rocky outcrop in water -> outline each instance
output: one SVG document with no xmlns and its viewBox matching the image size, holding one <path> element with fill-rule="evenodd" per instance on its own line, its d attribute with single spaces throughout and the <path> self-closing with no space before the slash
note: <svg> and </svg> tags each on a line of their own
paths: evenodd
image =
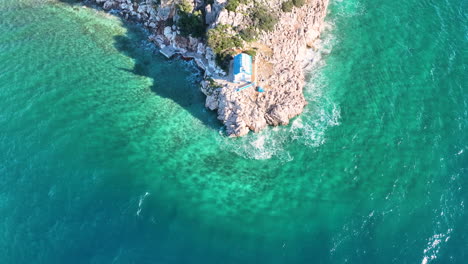
<svg viewBox="0 0 468 264">
<path fill-rule="evenodd" d="M 292 8 L 292 12 L 282 12 L 282 5 L 286 0 L 271 0 L 245 1 L 233 12 L 226 9 L 227 0 L 206 1 L 202 0 L 142 0 L 138 1 L 122 0 L 88 0 L 87 3 L 97 4 L 104 9 L 117 14 L 128 20 L 132 20 L 143 24 L 152 34 L 148 38 L 162 49 L 195 59 L 197 65 L 205 71 L 205 79 L 202 83 L 202 92 L 207 95 L 206 108 L 217 111 L 218 117 L 226 126 L 226 133 L 231 136 L 244 136 L 250 131 L 258 132 L 268 126 L 287 125 L 290 119 L 300 114 L 307 103 L 303 95 L 303 88 L 305 84 L 304 66 L 310 61 L 308 49 L 312 48 L 315 40 L 319 37 L 327 10 L 328 0 L 305 0 L 305 5 L 299 8 Z M 238 84 L 232 83 L 225 70 L 221 69 L 215 62 L 216 54 L 206 43 L 205 39 L 182 35 L 177 23 L 181 17 L 178 11 L 181 9 L 180 4 L 184 4 L 184 9 L 199 10 L 208 29 L 223 25 L 229 25 L 233 28 L 248 28 L 254 18 L 247 15 L 255 4 L 261 4 L 268 7 L 270 11 L 275 13 L 278 21 L 270 32 L 260 31 L 256 40 L 250 43 L 245 43 L 245 47 L 256 50 L 255 59 L 257 82 L 266 92 L 260 93 L 253 88 L 237 91 Z"/>
</svg>

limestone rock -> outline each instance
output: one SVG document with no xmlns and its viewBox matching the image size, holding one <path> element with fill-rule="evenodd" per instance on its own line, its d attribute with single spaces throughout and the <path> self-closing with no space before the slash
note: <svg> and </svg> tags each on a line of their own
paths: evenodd
<svg viewBox="0 0 468 264">
<path fill-rule="evenodd" d="M 219 14 L 217 19 L 215 23 L 215 25 L 223 25 L 221 24 L 230 25 L 236 27 L 242 25 L 245 18 L 244 14 L 240 12 L 229 12 L 228 10 L 224 9 L 219 13 Z"/>
<path fill-rule="evenodd" d="M 208 109 L 212 110 L 212 111 L 217 109 L 218 107 L 218 99 L 217 97 L 213 95 L 208 95 L 206 99 L 206 104 L 205 104 Z"/>
<path fill-rule="evenodd" d="M 206 46 L 202 43 L 198 43 L 197 48 L 197 53 L 201 55 L 202 53 L 203 55 L 206 49 Z"/>
<path fill-rule="evenodd" d="M 105 10 L 109 10 L 113 8 L 114 7 L 116 3 L 113 1 L 109 0 L 105 2 L 103 6 L 103 7 Z"/>
<path fill-rule="evenodd" d="M 170 26 L 168 26 L 164 28 L 164 36 L 171 41 L 172 40 L 175 38 L 175 34 L 173 34 L 172 29 Z"/>
<path fill-rule="evenodd" d="M 161 19 L 159 20 L 167 20 L 172 12 L 173 12 L 173 8 L 170 6 L 165 6 L 167 7 L 162 7 L 158 8 L 157 12 L 157 16 Z"/>
</svg>

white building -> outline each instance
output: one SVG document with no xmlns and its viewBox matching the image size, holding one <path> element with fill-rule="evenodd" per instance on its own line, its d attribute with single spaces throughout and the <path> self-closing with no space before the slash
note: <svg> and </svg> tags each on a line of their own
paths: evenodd
<svg viewBox="0 0 468 264">
<path fill-rule="evenodd" d="M 235 83 L 250 82 L 252 81 L 252 57 L 249 55 L 244 53 L 240 53 L 242 54 L 239 54 L 234 57 L 233 68 L 233 76 L 234 80 L 233 80 Z"/>
</svg>

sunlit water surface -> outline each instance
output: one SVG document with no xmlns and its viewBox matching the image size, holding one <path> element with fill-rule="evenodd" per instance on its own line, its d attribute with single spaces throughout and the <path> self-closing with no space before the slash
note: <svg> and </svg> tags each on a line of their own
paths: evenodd
<svg viewBox="0 0 468 264">
<path fill-rule="evenodd" d="M 215 114 L 204 108 L 204 97 L 197 86 L 200 74 L 192 64 L 178 60 L 168 61 L 156 53 L 138 27 L 122 23 L 118 18 L 92 9 L 44 0 L 0 0 L 0 216 L 0 255 L 3 263 L 465 263 L 468 250 L 468 219 L 465 212 L 468 158 L 467 23 L 467 2 L 462 0 L 332 0 L 327 24 L 305 92 L 309 104 L 305 112 L 288 126 L 275 128 L 239 139 L 226 138 Z"/>
</svg>

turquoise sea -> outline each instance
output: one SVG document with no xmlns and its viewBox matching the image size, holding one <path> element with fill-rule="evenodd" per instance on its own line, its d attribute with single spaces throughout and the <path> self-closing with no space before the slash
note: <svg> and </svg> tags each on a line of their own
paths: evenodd
<svg viewBox="0 0 468 264">
<path fill-rule="evenodd" d="M 35 263 L 155 263 L 159 264 L 188 263 L 340 263 L 468 263 L 468 216 L 466 212 L 468 187 L 468 84 L 467 80 L 468 2 L 461 0 L 332 0 L 322 41 L 304 93 L 309 103 L 305 112 L 288 126 L 268 129 L 261 133 L 238 139 L 225 138 L 215 114 L 204 108 L 204 98 L 197 85 L 201 73 L 189 62 L 163 59 L 145 40 L 145 32 L 112 16 L 92 9 L 53 0 L 0 0 L 0 264 Z"/>
</svg>

